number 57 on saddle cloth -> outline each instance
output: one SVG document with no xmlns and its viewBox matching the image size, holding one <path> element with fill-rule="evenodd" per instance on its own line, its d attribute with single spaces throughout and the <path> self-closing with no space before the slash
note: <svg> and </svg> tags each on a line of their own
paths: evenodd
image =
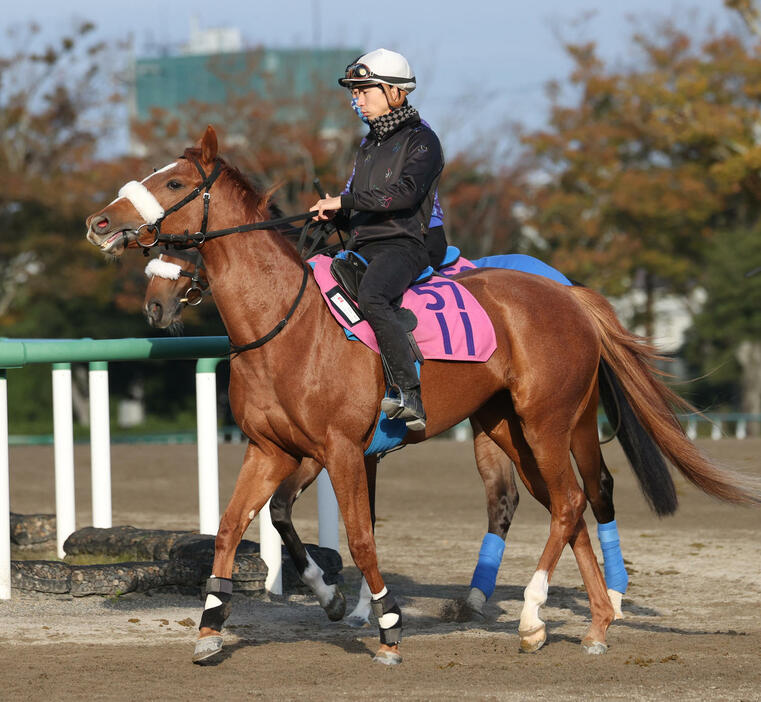
<svg viewBox="0 0 761 702">
<path fill-rule="evenodd" d="M 488 360 L 496 348 L 496 336 L 490 319 L 480 304 L 467 289 L 455 281 L 444 277 L 435 276 L 429 280 L 412 287 L 403 294 L 401 306 L 412 311 L 418 320 L 413 335 L 424 358 L 431 359 L 482 362 Z M 331 257 L 319 255 L 309 260 L 322 295 L 332 314 L 345 329 L 370 348 L 378 352 L 378 345 L 373 331 L 368 322 L 364 320 L 356 305 L 343 290 L 330 273 Z"/>
</svg>

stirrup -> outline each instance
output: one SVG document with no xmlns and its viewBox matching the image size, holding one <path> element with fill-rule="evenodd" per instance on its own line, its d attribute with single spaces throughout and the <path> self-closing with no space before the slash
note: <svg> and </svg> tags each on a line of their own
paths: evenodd
<svg viewBox="0 0 761 702">
<path fill-rule="evenodd" d="M 402 391 L 398 386 L 392 386 L 389 391 L 390 394 L 384 397 L 381 402 L 381 409 L 391 419 L 399 419 L 404 420 L 409 430 L 414 431 L 421 431 L 425 429 L 426 419 L 419 388 Z"/>
</svg>

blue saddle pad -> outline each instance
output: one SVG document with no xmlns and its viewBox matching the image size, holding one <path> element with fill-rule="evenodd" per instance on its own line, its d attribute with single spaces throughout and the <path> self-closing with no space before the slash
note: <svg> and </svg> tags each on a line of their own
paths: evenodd
<svg viewBox="0 0 761 702">
<path fill-rule="evenodd" d="M 500 268 L 520 271 L 542 276 L 553 280 L 567 286 L 573 285 L 571 281 L 556 269 L 536 258 L 522 254 L 491 255 L 490 256 L 470 261 L 477 267 L 485 267 Z"/>
</svg>

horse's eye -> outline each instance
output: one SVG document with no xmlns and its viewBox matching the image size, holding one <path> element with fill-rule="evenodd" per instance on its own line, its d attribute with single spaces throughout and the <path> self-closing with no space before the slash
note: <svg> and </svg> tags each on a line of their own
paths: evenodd
<svg viewBox="0 0 761 702">
<path fill-rule="evenodd" d="M 176 180 L 171 180 L 167 182 L 167 188 L 168 188 L 172 190 L 178 190 L 185 186 L 183 186 L 183 184 Z"/>
</svg>

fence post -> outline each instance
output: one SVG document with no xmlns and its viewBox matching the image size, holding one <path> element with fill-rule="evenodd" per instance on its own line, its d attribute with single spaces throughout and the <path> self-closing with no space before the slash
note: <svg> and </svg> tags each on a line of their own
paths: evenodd
<svg viewBox="0 0 761 702">
<path fill-rule="evenodd" d="M 695 440 L 698 434 L 697 427 L 697 420 L 692 417 L 688 419 L 686 433 L 687 437 L 691 440 Z"/>
<path fill-rule="evenodd" d="M 199 533 L 217 535 L 219 522 L 218 443 L 216 381 L 216 367 L 221 359 L 199 359 L 196 364 L 197 432 L 199 515 Z"/>
<path fill-rule="evenodd" d="M 71 371 L 70 363 L 54 363 L 52 373 L 54 428 L 55 482 L 56 502 L 56 528 L 57 550 L 60 559 L 66 555 L 63 547 L 65 539 L 76 530 L 75 521 L 74 465 Z"/>
<path fill-rule="evenodd" d="M 337 500 L 327 471 L 323 468 L 317 478 L 318 512 L 318 524 L 319 546 L 339 551 L 339 529 Z"/>
<path fill-rule="evenodd" d="M 5 369 L 0 369 L 0 600 L 6 600 L 11 598 L 10 554 L 10 508 L 9 485 L 9 452 L 8 445 L 9 441 L 7 403 L 7 375 Z"/>
<path fill-rule="evenodd" d="M 109 389 L 108 366 L 106 362 L 90 362 L 89 367 L 90 440 L 91 462 L 92 511 L 93 526 L 99 528 L 110 528 L 112 523 L 110 434 Z"/>
<path fill-rule="evenodd" d="M 735 435 L 737 439 L 743 439 L 747 438 L 747 420 L 743 418 L 739 418 L 737 422 Z"/>
<path fill-rule="evenodd" d="M 718 440 L 722 438 L 722 434 L 721 419 L 715 419 L 712 425 L 711 434 L 711 440 Z"/>
</svg>

